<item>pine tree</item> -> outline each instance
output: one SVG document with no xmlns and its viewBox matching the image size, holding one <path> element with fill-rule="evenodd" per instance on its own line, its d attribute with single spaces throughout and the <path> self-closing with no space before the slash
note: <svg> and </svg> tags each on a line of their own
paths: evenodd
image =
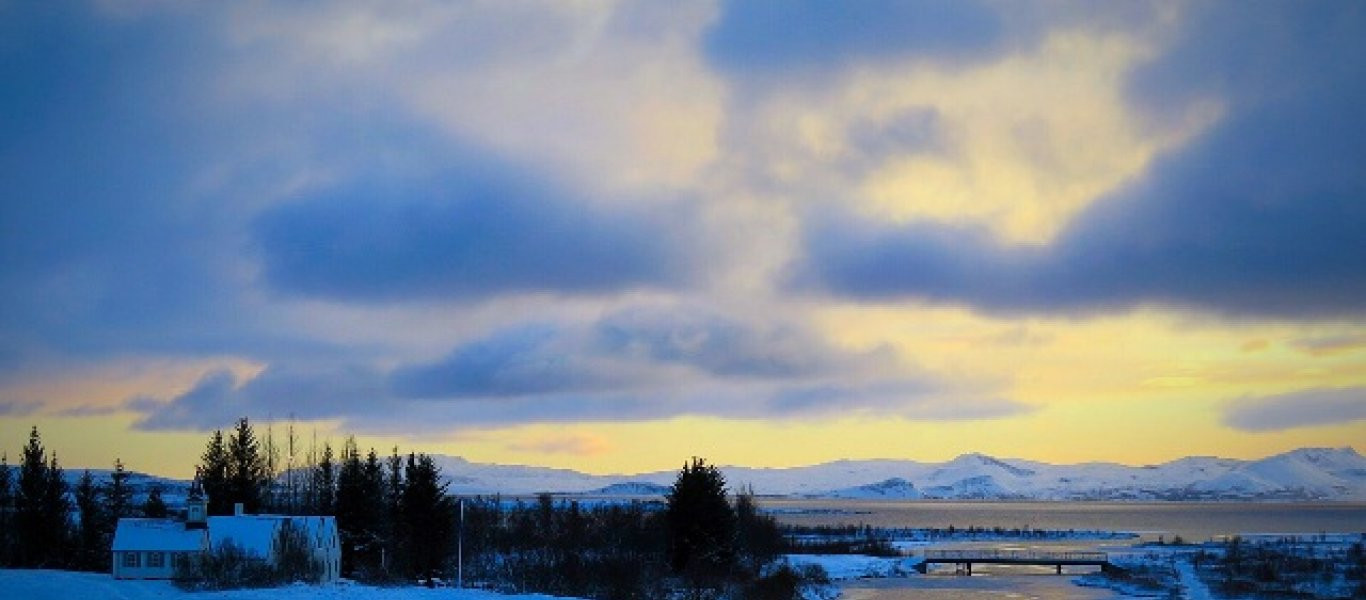
<svg viewBox="0 0 1366 600">
<path fill-rule="evenodd" d="M 385 537 L 384 550 L 386 575 L 404 572 L 403 555 L 400 549 L 407 538 L 407 533 L 402 513 L 402 499 L 405 484 L 403 478 L 403 462 L 396 445 L 386 460 L 387 472 L 385 479 Z"/>
<path fill-rule="evenodd" d="M 207 498 L 207 511 L 209 515 L 219 516 L 232 514 L 233 502 L 230 498 L 228 486 L 229 457 L 222 431 L 217 429 L 211 436 L 201 460 L 200 478 L 203 491 Z"/>
<path fill-rule="evenodd" d="M 321 457 L 316 467 L 313 471 L 312 482 L 314 504 L 312 508 L 312 514 L 321 515 L 335 515 L 335 502 L 337 469 L 334 459 L 334 454 L 329 442 L 325 442 Z"/>
<path fill-rule="evenodd" d="M 109 567 L 107 556 L 110 546 L 109 521 L 102 508 L 100 487 L 95 482 L 90 470 L 85 470 L 73 492 L 74 499 L 79 513 L 77 540 L 77 551 L 74 563 L 77 568 L 88 570 L 102 570 Z"/>
<path fill-rule="evenodd" d="M 370 501 L 366 496 L 364 467 L 354 437 L 348 437 L 343 445 L 340 468 L 337 476 L 336 499 L 336 518 L 342 553 L 342 573 L 347 576 L 351 576 L 355 569 L 356 552 L 373 519 L 367 513 Z"/>
<path fill-rule="evenodd" d="M 258 441 L 254 431 L 247 418 L 243 417 L 237 423 L 229 437 L 227 449 L 228 456 L 227 483 L 227 491 L 232 504 L 241 503 L 245 511 L 252 514 L 259 513 L 261 509 L 263 492 L 268 482 L 264 457 L 261 454 Z"/>
<path fill-rule="evenodd" d="M 14 501 L 13 478 L 12 470 L 8 462 L 8 457 L 6 453 L 0 455 L 0 567 L 7 567 L 13 565 L 12 555 L 14 531 L 11 515 Z"/>
<path fill-rule="evenodd" d="M 128 482 L 129 475 L 121 461 L 116 458 L 109 482 L 104 489 L 104 509 L 109 519 L 116 523 L 118 519 L 133 516 L 134 512 L 133 490 Z"/>
<path fill-rule="evenodd" d="M 706 464 L 703 459 L 694 457 L 690 463 L 685 463 L 667 497 L 666 523 L 670 564 L 674 572 L 705 577 L 728 575 L 734 566 L 735 515 L 726 497 L 724 477 L 715 466 Z"/>
<path fill-rule="evenodd" d="M 64 473 L 54 452 L 49 460 L 42 500 L 43 512 L 43 520 L 49 541 L 50 554 L 45 564 L 59 568 L 69 566 L 70 547 L 73 538 L 70 519 L 70 503 L 68 499 L 69 486 L 66 482 Z"/>
<path fill-rule="evenodd" d="M 147 518 L 166 518 L 169 514 L 168 508 L 162 497 L 162 489 L 160 485 L 156 485 L 151 488 L 145 501 L 142 507 L 143 516 Z"/>
<path fill-rule="evenodd" d="M 32 427 L 28 443 L 23 450 L 15 500 L 16 562 L 19 566 L 34 567 L 61 567 L 62 550 L 68 536 L 66 489 L 62 474 L 55 457 L 48 462 L 37 427 Z"/>
<path fill-rule="evenodd" d="M 383 470 L 377 454 L 372 448 L 363 461 L 353 437 L 347 440 L 343 447 L 341 463 L 337 478 L 336 515 L 342 547 L 343 573 L 352 576 L 359 570 L 372 575 L 377 572 L 380 565 L 380 554 L 384 505 L 384 487 Z"/>
<path fill-rule="evenodd" d="M 446 484 L 441 481 L 440 471 L 429 455 L 416 455 L 409 453 L 404 471 L 404 482 L 401 501 L 401 512 L 404 529 L 406 533 L 405 560 L 410 575 L 423 579 L 429 579 L 439 575 L 452 553 L 454 515 L 454 503 L 446 493 Z"/>
</svg>

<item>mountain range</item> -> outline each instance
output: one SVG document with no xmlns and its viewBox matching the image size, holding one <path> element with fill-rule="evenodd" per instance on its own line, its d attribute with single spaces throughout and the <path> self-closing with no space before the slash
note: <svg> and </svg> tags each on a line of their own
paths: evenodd
<svg viewBox="0 0 1366 600">
<path fill-rule="evenodd" d="M 784 468 L 720 467 L 731 489 L 752 489 L 757 495 L 816 498 L 887 499 L 1078 500 L 1309 500 L 1366 501 L 1366 458 L 1350 447 L 1338 448 L 1303 448 L 1253 461 L 1211 457 L 1187 457 L 1156 465 L 1136 466 L 1099 462 L 1060 465 L 970 453 L 940 463 L 903 460 L 841 460 L 816 465 Z M 449 492 L 461 495 L 528 495 L 542 492 L 599 496 L 662 497 L 676 478 L 675 470 L 626 475 L 595 475 L 568 469 L 472 462 L 457 456 L 433 455 L 449 485 Z M 134 472 L 129 480 L 140 498 L 154 484 L 162 487 L 169 503 L 181 500 L 189 483 Z M 98 480 L 108 480 L 108 470 L 91 470 Z M 66 470 L 67 479 L 74 485 L 80 470 Z"/>
<path fill-rule="evenodd" d="M 1156 465 L 1136 466 L 1100 462 L 1058 465 L 1019 459 L 1003 459 L 972 452 L 941 463 L 900 460 L 843 460 L 809 466 L 785 468 L 720 467 L 732 489 L 752 489 L 756 494 L 776 496 L 887 499 L 1155 500 L 1366 500 L 1366 457 L 1349 448 L 1304 448 L 1252 461 L 1211 457 L 1187 457 Z M 662 471 L 632 475 L 591 475 L 568 469 L 482 464 L 451 456 L 436 456 L 437 463 L 450 481 L 453 494 L 527 494 L 543 492 L 607 495 L 661 495 L 674 480 L 676 471 Z"/>
</svg>

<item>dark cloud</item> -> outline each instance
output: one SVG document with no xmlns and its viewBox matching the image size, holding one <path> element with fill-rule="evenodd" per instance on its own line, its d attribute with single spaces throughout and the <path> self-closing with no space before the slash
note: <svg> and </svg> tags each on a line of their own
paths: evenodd
<svg viewBox="0 0 1366 600">
<path fill-rule="evenodd" d="M 971 227 L 922 224 L 898 226 L 828 215 L 807 219 L 806 256 L 792 269 L 795 281 L 843 296 L 873 300 L 914 298 L 971 305 L 987 311 L 1079 312 L 1123 309 L 1142 304 L 1187 307 L 1227 314 L 1297 318 L 1361 317 L 1366 310 L 1366 169 L 1366 122 L 1359 107 L 1366 105 L 1366 71 L 1344 66 L 1343 56 L 1366 56 L 1366 10 L 1354 4 L 1328 4 L 1225 7 L 1230 14 L 1201 14 L 1188 25 L 1190 38 L 1159 62 L 1135 74 L 1135 102 L 1155 104 L 1199 99 L 1213 89 L 1227 105 L 1227 116 L 1184 148 L 1160 158 L 1140 180 L 1088 207 L 1048 246 L 1008 246 Z"/>
<path fill-rule="evenodd" d="M 534 292 L 602 294 L 638 287 L 665 287 L 679 284 L 692 274 L 692 266 L 684 255 L 684 242 L 696 241 L 685 221 L 670 207 L 597 209 L 563 191 L 536 183 L 537 175 L 516 171 L 470 153 L 451 159 L 451 166 L 439 179 L 412 181 L 361 181 L 271 210 L 260 217 L 254 229 L 264 257 L 266 277 L 272 287 L 289 292 L 342 300 L 381 301 L 484 298 L 500 294 Z"/>
<path fill-rule="evenodd" d="M 442 360 L 429 364 L 401 367 L 390 376 L 391 387 L 400 396 L 418 398 L 453 398 L 508 397 L 600 390 L 624 383 L 622 376 L 599 372 L 581 358 L 577 348 L 565 347 L 561 329 L 547 325 L 532 327 L 514 328 L 459 347 Z"/>
<path fill-rule="evenodd" d="M 1366 419 L 1366 387 L 1347 387 L 1302 390 L 1278 395 L 1255 398 L 1245 398 L 1229 405 L 1224 416 L 1224 424 L 1245 431 L 1277 431 L 1300 427 L 1339 425 Z"/>
<path fill-rule="evenodd" d="M 935 420 L 995 418 L 1020 413 L 1024 406 L 995 398 L 979 399 L 936 377 L 899 363 L 889 350 L 858 352 L 837 349 L 796 325 L 748 322 L 694 306 L 634 308 L 609 314 L 593 322 L 513 327 L 462 345 L 442 359 L 428 363 L 401 365 L 386 372 L 368 367 L 339 368 L 278 364 L 243 382 L 226 371 L 205 376 L 191 390 L 168 400 L 140 397 L 126 407 L 145 416 L 136 426 L 145 429 L 211 429 L 245 414 L 254 418 L 281 417 L 284 406 L 300 419 L 340 419 L 356 430 L 391 432 L 542 422 L 650 420 L 691 414 L 732 418 L 806 418 L 834 414 L 883 414 Z"/>
<path fill-rule="evenodd" d="M 978 1 L 918 1 L 876 0 L 852 3 L 830 2 L 822 0 L 729 0 L 722 3 L 721 15 L 705 37 L 705 51 L 710 61 L 724 71 L 748 77 L 767 73 L 800 70 L 825 70 L 861 60 L 874 60 L 918 54 L 932 57 L 951 58 L 977 55 L 997 48 L 1004 29 L 997 14 Z"/>
<path fill-rule="evenodd" d="M 356 366 L 335 366 L 309 367 L 293 365 L 273 365 L 252 378 L 240 381 L 231 371 L 217 371 L 204 376 L 189 390 L 168 400 L 142 397 L 130 400 L 126 407 L 144 416 L 133 425 L 139 430 L 206 430 L 223 427 L 240 417 L 265 418 L 297 417 L 302 420 L 318 420 L 334 418 L 352 418 L 386 414 L 393 406 L 382 376 L 371 368 Z"/>
</svg>

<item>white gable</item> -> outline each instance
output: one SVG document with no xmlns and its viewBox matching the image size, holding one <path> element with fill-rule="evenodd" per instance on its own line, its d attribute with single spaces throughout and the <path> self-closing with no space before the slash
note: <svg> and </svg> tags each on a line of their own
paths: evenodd
<svg viewBox="0 0 1366 600">
<path fill-rule="evenodd" d="M 168 551 L 177 552 L 202 550 L 206 546 L 205 530 L 186 529 L 183 522 L 167 519 L 122 518 L 118 523 L 112 547 L 112 551 Z"/>
</svg>

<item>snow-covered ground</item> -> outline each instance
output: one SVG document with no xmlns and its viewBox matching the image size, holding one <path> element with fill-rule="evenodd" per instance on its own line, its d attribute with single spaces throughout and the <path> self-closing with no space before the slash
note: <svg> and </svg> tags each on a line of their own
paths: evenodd
<svg viewBox="0 0 1366 600">
<path fill-rule="evenodd" d="M 835 581 L 868 577 L 874 578 L 904 576 L 910 575 L 921 561 L 919 557 L 877 557 L 857 555 L 800 554 L 802 555 L 786 555 L 785 560 L 796 569 L 811 565 L 817 565 L 823 568 L 831 580 Z"/>
<path fill-rule="evenodd" d="M 24 570 L 0 569 L 0 597 L 27 600 L 105 599 L 110 600 L 418 600 L 427 599 L 460 600 L 547 600 L 552 597 L 540 595 L 504 595 L 477 590 L 431 589 L 420 587 L 399 587 L 385 588 L 351 584 L 319 585 L 297 585 L 274 588 L 217 592 L 185 592 L 165 581 L 114 580 L 110 575 L 51 570 Z"/>
</svg>

